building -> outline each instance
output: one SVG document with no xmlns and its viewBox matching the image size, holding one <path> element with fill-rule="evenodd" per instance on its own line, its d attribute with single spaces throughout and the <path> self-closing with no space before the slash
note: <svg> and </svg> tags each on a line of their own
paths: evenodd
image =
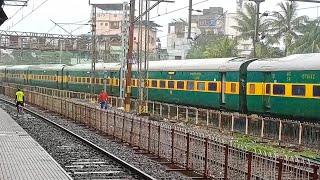
<svg viewBox="0 0 320 180">
<path fill-rule="evenodd" d="M 224 34 L 225 20 L 224 12 L 222 7 L 211 7 L 208 9 L 204 9 L 202 10 L 202 14 L 194 15 L 192 15 L 191 22 L 196 24 L 197 26 L 201 31 L 201 32 L 206 31 L 212 31 L 216 34 L 220 33 L 223 34 Z"/>
<path fill-rule="evenodd" d="M 110 49 L 111 52 L 113 48 L 121 50 L 122 49 L 117 47 L 121 46 L 122 21 L 123 17 L 122 11 L 120 12 L 114 11 L 112 12 L 105 12 L 97 13 L 97 18 L 96 31 L 98 36 L 105 37 L 100 41 L 99 46 L 101 50 Z M 157 45 L 156 41 L 157 37 L 157 28 L 161 26 L 151 21 L 148 22 L 144 21 L 135 23 L 134 36 L 134 45 L 133 49 L 135 52 L 140 51 L 146 51 L 152 53 L 157 51 Z M 150 32 L 146 33 L 146 27 L 149 27 L 149 31 Z M 140 30 L 139 26 L 140 22 L 142 24 L 142 28 Z M 121 51 L 118 51 L 117 55 L 116 56 L 120 55 Z M 149 45 L 145 46 L 145 41 Z M 139 44 L 140 42 L 140 46 L 138 46 Z"/>
<path fill-rule="evenodd" d="M 185 21 L 180 19 L 180 21 L 173 20 L 175 21 L 170 23 L 169 22 L 168 27 L 167 45 L 168 59 L 171 60 L 176 60 L 185 59 L 191 47 L 190 44 L 188 37 L 188 23 Z M 196 23 L 192 23 L 191 32 L 191 38 L 193 38 L 200 34 L 201 32 Z"/>
<path fill-rule="evenodd" d="M 237 17 L 237 13 L 227 13 L 225 16 L 225 34 L 229 36 L 227 37 L 233 38 L 237 37 L 240 33 L 235 29 L 234 30 L 233 26 L 237 26 L 237 21 L 234 19 Z M 251 39 L 240 39 L 238 42 L 237 50 L 238 50 L 240 56 L 244 56 L 246 57 L 250 55 L 253 48 L 252 41 Z"/>
</svg>

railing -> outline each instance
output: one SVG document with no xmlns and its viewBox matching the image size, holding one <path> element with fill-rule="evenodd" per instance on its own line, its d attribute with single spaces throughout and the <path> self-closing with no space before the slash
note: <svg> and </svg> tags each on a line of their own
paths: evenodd
<svg viewBox="0 0 320 180">
<path fill-rule="evenodd" d="M 276 141 L 284 145 L 294 145 L 300 147 L 308 147 L 318 149 L 320 149 L 320 124 L 303 123 L 294 121 L 287 121 L 279 119 L 258 117 L 259 116 L 250 116 L 237 113 L 220 112 L 220 111 L 183 106 L 176 105 L 158 102 L 149 101 L 149 111 L 153 116 L 158 116 L 179 122 L 184 122 L 193 124 L 199 126 L 204 126 L 208 128 L 217 129 L 221 131 L 233 133 L 237 132 L 258 137 L 261 141 L 268 140 Z M 43 87 L 25 86 L 14 84 L 6 84 L 11 87 L 22 87 L 26 90 L 32 90 L 32 91 L 57 97 L 81 99 L 86 102 L 96 102 L 98 98 L 98 95 L 92 95 L 88 93 L 62 90 L 47 88 Z M 113 107 L 121 107 L 123 104 L 123 99 L 116 97 L 110 97 L 109 101 Z M 138 104 L 137 100 L 131 99 L 132 112 L 137 112 Z"/>
<path fill-rule="evenodd" d="M 67 98 L 52 96 L 56 91 L 46 94 L 39 92 L 37 88 L 24 89 L 26 102 L 60 114 L 78 123 L 84 124 L 113 137 L 128 143 L 132 146 L 138 147 L 156 155 L 160 158 L 168 159 L 171 163 L 178 164 L 187 170 L 193 170 L 198 172 L 207 177 L 218 179 L 245 179 L 249 180 L 254 179 L 275 179 L 280 180 L 284 179 L 315 180 L 319 180 L 319 166 L 309 161 L 305 161 L 299 158 L 285 158 L 248 151 L 242 149 L 225 143 L 217 138 L 203 133 L 197 133 L 181 126 L 152 121 L 129 113 L 125 113 L 115 110 L 102 110 L 91 104 L 71 100 Z M 15 97 L 15 88 L 7 86 L 0 86 L 0 92 L 13 98 Z"/>
</svg>

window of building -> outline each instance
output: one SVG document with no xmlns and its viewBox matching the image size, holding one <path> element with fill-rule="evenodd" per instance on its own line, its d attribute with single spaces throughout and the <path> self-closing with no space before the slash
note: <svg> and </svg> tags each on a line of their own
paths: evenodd
<svg viewBox="0 0 320 180">
<path fill-rule="evenodd" d="M 249 93 L 251 94 L 255 94 L 255 84 L 250 84 L 249 89 Z"/>
<path fill-rule="evenodd" d="M 208 85 L 208 90 L 211 91 L 217 91 L 217 83 L 213 83 L 209 82 Z"/>
<path fill-rule="evenodd" d="M 305 85 L 292 85 L 292 95 L 299 96 L 305 96 Z"/>
<path fill-rule="evenodd" d="M 266 94 L 270 94 L 270 91 L 271 87 L 270 89 L 271 85 L 269 84 L 267 84 L 266 87 Z"/>
<path fill-rule="evenodd" d="M 108 26 L 108 23 L 105 23 L 105 26 Z"/>
<path fill-rule="evenodd" d="M 168 88 L 174 88 L 174 81 L 168 81 Z"/>
<path fill-rule="evenodd" d="M 175 60 L 181 60 L 182 58 L 182 56 L 175 56 Z"/>
<path fill-rule="evenodd" d="M 178 81 L 177 84 L 177 88 L 180 89 L 184 89 L 184 81 Z"/>
<path fill-rule="evenodd" d="M 152 87 L 157 87 L 158 85 L 158 84 L 157 80 L 152 80 Z"/>
<path fill-rule="evenodd" d="M 187 89 L 190 90 L 194 90 L 194 82 L 192 81 L 188 81 L 187 84 Z"/>
<path fill-rule="evenodd" d="M 231 93 L 236 93 L 236 83 L 231 83 Z"/>
<path fill-rule="evenodd" d="M 285 93 L 285 85 L 281 85 L 277 84 L 278 85 L 273 85 L 273 94 L 278 95 L 284 95 Z"/>
<path fill-rule="evenodd" d="M 112 21 L 114 22 L 110 22 L 110 29 L 119 29 L 119 21 Z"/>
<path fill-rule="evenodd" d="M 160 88 L 165 88 L 166 86 L 166 82 L 164 81 L 160 81 Z"/>
<path fill-rule="evenodd" d="M 103 26 L 103 23 L 100 23 L 100 26 Z"/>
<path fill-rule="evenodd" d="M 320 97 L 320 86 L 318 85 L 314 85 L 313 88 L 313 96 L 316 97 Z"/>
<path fill-rule="evenodd" d="M 205 83 L 203 82 L 198 82 L 197 85 L 197 90 L 205 90 Z"/>
</svg>

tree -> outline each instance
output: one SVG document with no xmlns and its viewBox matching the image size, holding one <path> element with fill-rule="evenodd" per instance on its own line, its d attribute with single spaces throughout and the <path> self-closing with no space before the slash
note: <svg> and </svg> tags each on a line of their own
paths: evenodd
<svg viewBox="0 0 320 180">
<path fill-rule="evenodd" d="M 255 35 L 256 14 L 256 8 L 254 4 L 250 3 L 246 3 L 244 7 L 244 10 L 246 11 L 239 11 L 237 12 L 238 16 L 235 19 L 238 25 L 236 26 L 232 26 L 232 28 L 233 28 L 239 32 L 239 37 L 245 40 L 251 38 L 253 44 Z M 258 27 L 258 30 L 259 34 L 263 34 L 267 39 L 266 33 L 268 30 L 270 23 L 270 21 L 263 21 L 263 17 L 260 18 L 260 23 Z"/>
<path fill-rule="evenodd" d="M 291 46 L 289 50 L 291 54 L 295 54 L 312 53 L 320 53 L 320 30 L 319 23 L 315 21 L 313 22 L 311 22 L 306 25 L 306 32 L 301 38 L 297 39 L 295 43 Z"/>
<path fill-rule="evenodd" d="M 196 40 L 190 51 L 188 52 L 187 59 L 209 58 L 213 58 L 232 57 L 237 56 L 237 52 L 236 48 L 237 44 L 237 40 L 235 39 L 231 39 L 226 36 L 220 35 L 215 35 L 211 34 L 209 35 L 205 35 L 200 40 L 200 38 Z"/>
<path fill-rule="evenodd" d="M 284 52 L 278 47 L 272 47 L 272 46 L 261 43 L 257 43 L 256 46 L 256 58 L 279 58 L 284 56 Z"/>
<path fill-rule="evenodd" d="M 288 54 L 288 50 L 293 41 L 298 38 L 298 32 L 301 31 L 301 30 L 304 25 L 304 22 L 309 18 L 306 16 L 302 16 L 298 17 L 297 14 L 297 10 L 298 6 L 296 2 L 282 2 L 278 4 L 278 5 L 283 13 L 275 12 L 273 12 L 272 19 L 271 18 L 269 22 L 271 22 L 272 26 L 269 30 L 273 32 L 275 38 L 279 41 L 282 37 L 284 42 L 285 48 L 284 52 L 286 56 Z"/>
</svg>

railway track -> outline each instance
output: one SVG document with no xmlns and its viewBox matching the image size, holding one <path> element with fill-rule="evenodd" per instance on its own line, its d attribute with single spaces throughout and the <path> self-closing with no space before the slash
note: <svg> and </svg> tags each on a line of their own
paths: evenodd
<svg viewBox="0 0 320 180">
<path fill-rule="evenodd" d="M 29 109 L 25 109 L 26 114 L 19 114 L 13 117 L 19 124 L 49 152 L 74 179 L 143 179 L 154 180 L 156 179 L 134 166 L 119 158 L 90 141 L 85 138 L 80 136 L 45 117 Z M 13 103 L 7 100 L 0 98 L 0 101 L 5 102 L 8 106 L 2 105 L 5 110 L 12 114 L 16 110 Z"/>
</svg>

